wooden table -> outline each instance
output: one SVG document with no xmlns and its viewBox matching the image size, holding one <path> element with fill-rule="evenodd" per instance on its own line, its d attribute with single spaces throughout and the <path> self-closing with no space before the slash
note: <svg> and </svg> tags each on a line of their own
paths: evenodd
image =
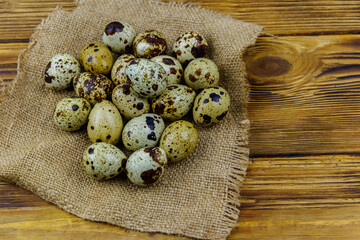
<svg viewBox="0 0 360 240">
<path fill-rule="evenodd" d="M 279 37 L 261 37 L 255 46 L 249 49 L 246 59 L 251 87 L 251 101 L 249 109 L 252 126 L 250 147 L 251 151 L 251 162 L 242 192 L 242 204 L 240 218 L 229 239 L 360 239 L 360 49 L 360 1 L 343 1 L 308 0 L 304 1 L 202 0 L 201 4 L 206 8 L 229 14 L 236 18 L 266 26 L 266 31 Z M 140 233 L 105 224 L 86 221 L 71 215 L 42 200 L 29 192 L 13 185 L 0 181 L 0 239 L 164 239 L 182 239 L 161 234 Z M 27 45 L 35 26 L 59 4 L 68 11 L 74 8 L 71 0 L 64 1 L 0 0 L 0 76 L 3 80 L 1 88 L 11 84 L 16 74 L 17 56 Z"/>
</svg>

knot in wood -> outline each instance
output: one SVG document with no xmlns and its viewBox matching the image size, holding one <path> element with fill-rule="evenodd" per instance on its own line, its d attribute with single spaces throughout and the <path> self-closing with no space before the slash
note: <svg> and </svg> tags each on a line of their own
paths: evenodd
<svg viewBox="0 0 360 240">
<path fill-rule="evenodd" d="M 286 73 L 290 70 L 291 66 L 291 64 L 286 60 L 282 58 L 278 57 L 268 56 L 267 56 L 256 59 L 248 64 L 248 71 L 252 74 L 261 77 L 272 77 L 282 75 Z"/>
</svg>

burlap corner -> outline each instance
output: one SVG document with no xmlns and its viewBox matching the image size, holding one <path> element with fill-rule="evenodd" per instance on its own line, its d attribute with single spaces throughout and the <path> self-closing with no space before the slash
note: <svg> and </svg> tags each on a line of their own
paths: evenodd
<svg viewBox="0 0 360 240">
<path fill-rule="evenodd" d="M 239 214 L 241 184 L 246 172 L 249 151 L 247 147 L 249 126 L 246 108 L 248 97 L 248 88 L 245 77 L 245 68 L 242 59 L 243 51 L 250 45 L 254 44 L 257 37 L 262 31 L 262 27 L 236 20 L 228 16 L 204 9 L 195 4 L 138 0 L 79 0 L 77 8 L 70 13 L 58 8 L 38 26 L 27 49 L 19 56 L 18 75 L 13 86 L 9 87 L 0 97 L 0 177 L 5 180 L 20 185 L 68 212 L 88 220 L 106 222 L 127 228 L 142 231 L 175 234 L 204 239 L 225 239 L 235 225 Z M 220 85 L 227 89 L 231 97 L 232 105 L 229 113 L 223 122 L 211 128 L 199 128 L 199 143 L 195 152 L 185 161 L 168 166 L 162 180 L 153 186 L 145 188 L 135 186 L 128 181 L 120 178 L 104 182 L 98 182 L 86 176 L 80 165 L 83 150 L 90 144 L 84 129 L 74 133 L 62 132 L 55 128 L 52 121 L 52 113 L 56 104 L 60 99 L 74 94 L 72 90 L 54 92 L 44 88 L 43 75 L 45 64 L 56 53 L 69 53 L 77 56 L 81 48 L 86 44 L 93 41 L 101 41 L 101 33 L 105 24 L 109 21 L 117 19 L 128 22 L 139 32 L 149 29 L 159 29 L 166 37 L 170 47 L 180 33 L 191 30 L 201 32 L 209 42 L 209 57 L 219 66 L 221 76 Z"/>
</svg>

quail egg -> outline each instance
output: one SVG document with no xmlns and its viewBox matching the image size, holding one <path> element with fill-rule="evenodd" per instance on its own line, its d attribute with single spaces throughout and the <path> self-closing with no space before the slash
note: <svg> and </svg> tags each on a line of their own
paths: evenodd
<svg viewBox="0 0 360 240">
<path fill-rule="evenodd" d="M 113 91 L 112 97 L 112 101 L 116 106 L 119 110 L 121 114 L 126 118 L 124 119 L 130 119 L 141 115 L 149 112 L 150 108 L 150 103 L 149 105 L 148 99 L 141 97 L 137 94 L 131 89 L 130 85 L 126 84 L 121 84 L 116 87 Z"/>
<path fill-rule="evenodd" d="M 195 90 L 198 90 L 206 88 L 215 86 L 218 84 L 219 80 L 219 72 L 218 68 L 214 62 L 209 59 L 205 58 L 198 58 L 196 59 L 191 61 L 185 69 L 184 78 L 187 85 Z"/>
<path fill-rule="evenodd" d="M 207 127 L 214 125 L 225 117 L 229 109 L 230 103 L 230 99 L 229 95 L 226 90 L 220 87 L 212 87 L 202 90 L 195 99 L 193 109 L 193 117 L 196 124 Z"/>
<path fill-rule="evenodd" d="M 87 45 L 80 51 L 80 57 L 79 55 L 81 65 L 82 65 L 85 70 L 85 71 L 94 73 L 103 74 L 105 75 L 110 72 L 111 69 L 113 64 L 113 57 L 111 51 L 104 44 L 100 43 L 91 43 Z"/>
<path fill-rule="evenodd" d="M 149 30 L 151 31 L 146 31 L 139 34 L 138 34 L 134 40 L 133 45 L 133 52 L 136 57 L 141 58 L 151 58 L 160 55 L 165 54 L 167 49 L 167 44 L 165 39 L 160 32 L 153 30 Z"/>
<path fill-rule="evenodd" d="M 132 119 L 126 124 L 123 130 L 122 136 L 122 140 L 125 147 L 129 150 L 134 151 L 144 147 L 152 147 L 156 146 L 160 138 L 165 126 L 163 119 L 158 115 L 151 113 L 147 113 Z"/>
<path fill-rule="evenodd" d="M 159 147 L 163 149 L 166 153 L 168 161 L 171 162 L 177 162 L 182 160 L 188 157 L 195 149 L 198 142 L 198 133 L 196 129 L 193 124 L 187 121 L 181 120 L 172 123 L 165 129 L 161 137 Z"/>
<path fill-rule="evenodd" d="M 146 186 L 154 183 L 160 179 L 164 172 L 164 169 L 167 163 L 166 155 L 164 150 L 158 147 L 150 147 L 144 148 L 138 150 L 131 155 L 128 159 L 126 165 L 126 170 L 127 176 L 131 182 L 137 185 L 142 186 Z"/>
<path fill-rule="evenodd" d="M 87 122 L 89 114 L 91 110 L 91 107 L 89 103 L 86 99 L 77 97 L 70 98 L 65 98 L 58 102 L 53 116 L 54 121 L 56 126 L 65 131 L 75 131 L 81 128 Z"/>
<path fill-rule="evenodd" d="M 86 99 L 93 105 L 98 102 L 105 99 L 110 98 L 113 88 L 113 83 L 106 77 L 104 75 L 86 72 L 84 72 L 79 74 L 74 78 L 73 83 L 74 88 L 76 95 L 77 95 Z"/>
<path fill-rule="evenodd" d="M 194 100 L 196 96 L 196 92 L 188 86 L 178 84 L 174 84 L 167 87 L 161 95 L 157 97 L 152 99 L 152 108 L 153 112 L 159 115 L 165 119 L 165 120 L 174 121 L 178 120 L 186 115 L 190 110 L 193 104 Z"/>
<path fill-rule="evenodd" d="M 133 55 L 129 54 L 123 54 L 116 60 L 112 68 L 111 75 L 111 79 L 113 82 L 115 86 L 121 84 L 128 84 L 128 81 L 125 74 L 125 70 L 128 63 L 135 58 Z"/>
<path fill-rule="evenodd" d="M 121 134 L 123 127 L 123 123 L 122 118 L 118 110 L 114 104 L 107 100 L 104 100 L 96 104 L 95 104 L 89 116 L 89 120 L 87 128 L 88 135 L 92 143 L 99 142 L 104 142 L 109 143 L 115 145 L 120 141 Z"/>
<path fill-rule="evenodd" d="M 104 43 L 109 49 L 115 53 L 121 54 L 126 52 L 130 52 L 133 41 L 136 35 L 136 33 L 132 26 L 127 23 L 120 21 L 114 21 L 109 23 L 108 23 L 105 28 L 102 37 L 102 39 Z"/>
<path fill-rule="evenodd" d="M 196 58 L 204 57 L 206 54 L 208 46 L 208 44 L 206 40 L 201 34 L 191 31 L 192 32 L 187 32 L 178 37 L 174 43 L 172 49 L 172 51 L 174 55 L 178 59 L 180 63 L 185 64 Z"/>
<path fill-rule="evenodd" d="M 154 62 L 147 59 L 139 58 L 130 61 L 125 69 L 125 73 L 130 82 L 132 89 L 142 97 L 151 98 L 159 95 L 165 90 L 167 83 L 167 76 L 166 72 L 163 67 L 159 63 Z"/>
<path fill-rule="evenodd" d="M 91 145 L 84 151 L 83 155 L 82 164 L 83 168 L 88 175 L 98 180 L 105 180 L 110 179 L 116 176 L 121 173 L 125 169 L 126 163 L 126 157 L 124 153 L 119 149 L 113 145 L 102 142 L 98 142 L 100 143 L 95 143 Z"/>
<path fill-rule="evenodd" d="M 162 56 L 158 56 L 151 58 L 151 60 L 160 64 L 165 70 L 167 74 L 168 84 L 169 85 L 173 84 L 177 84 L 181 82 L 182 77 L 183 73 L 183 69 L 182 66 L 179 61 L 174 58 L 170 56 L 164 55 L 160 55 Z"/>
<path fill-rule="evenodd" d="M 76 58 L 69 54 L 58 54 L 51 58 L 45 69 L 45 87 L 55 90 L 62 90 L 67 88 L 71 86 L 74 77 L 81 72 L 81 68 L 79 63 Z"/>
</svg>

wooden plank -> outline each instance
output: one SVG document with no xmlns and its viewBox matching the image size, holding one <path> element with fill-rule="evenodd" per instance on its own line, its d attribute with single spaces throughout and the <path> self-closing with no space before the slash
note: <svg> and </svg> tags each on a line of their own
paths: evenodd
<svg viewBox="0 0 360 240">
<path fill-rule="evenodd" d="M 45 201 L 44 201 L 37 196 L 28 191 L 21 188 L 12 184 L 0 181 L 0 210 L 7 209 L 15 209 L 23 207 L 27 208 L 30 207 L 46 207 L 51 206 L 51 204 Z"/>
<path fill-rule="evenodd" d="M 303 210 L 274 209 L 264 210 L 242 210 L 239 221 L 228 240 L 250 240 L 268 240 L 272 239 L 281 240 L 287 239 L 318 240 L 346 240 L 350 239 L 353 240 L 360 239 L 359 226 L 360 228 L 360 206 L 353 207 L 321 208 L 307 208 Z"/>
<path fill-rule="evenodd" d="M 258 156 L 322 154 L 359 152 L 360 138 L 360 87 L 360 35 L 330 35 L 328 36 L 305 36 L 274 38 L 260 38 L 255 46 L 248 50 L 248 54 L 245 58 L 248 70 L 248 76 L 251 86 L 251 102 L 249 106 L 250 117 L 252 124 L 250 147 L 252 156 Z"/>
<path fill-rule="evenodd" d="M 0 0 L 0 42 L 11 42 L 15 43 L 18 42 L 28 42 L 29 37 L 33 32 L 36 26 L 44 19 L 54 10 L 56 6 L 59 6 L 66 10 L 71 10 L 75 8 L 72 0 L 57 1 L 51 0 L 41 0 L 37 1 L 27 0 Z"/>
<path fill-rule="evenodd" d="M 13 80 L 16 76 L 17 70 L 17 57 L 23 50 L 29 44 L 27 43 L 0 43 L 0 92 L 4 90 L 3 89 L 11 84 Z"/>
<path fill-rule="evenodd" d="M 360 206 L 360 157 L 357 155 L 312 155 L 310 156 L 259 158 L 252 158 L 242 190 L 242 209 L 248 210 L 283 209 L 288 209 L 302 211 L 307 208 L 320 208 L 325 209 L 345 206 L 359 208 Z"/>
<path fill-rule="evenodd" d="M 343 155 L 332 155 L 328 156 L 285 157 L 271 158 L 253 158 L 242 191 L 242 202 L 240 218 L 229 239 L 334 239 L 355 239 L 360 237 L 360 180 L 360 160 L 359 156 Z M 26 236 L 30 239 L 37 239 L 45 234 L 53 239 L 62 239 L 76 236 L 80 239 L 106 238 L 115 237 L 121 239 L 151 239 L 183 239 L 159 234 L 150 234 L 127 230 L 106 224 L 86 221 L 65 212 L 31 194 L 27 191 L 15 186 L 0 182 L 0 233 L 7 239 L 13 239 L 14 230 L 20 236 Z M 8 203 L 7 207 L 2 203 Z"/>
<path fill-rule="evenodd" d="M 199 2 L 203 7 L 233 16 L 235 18 L 258 24 L 265 26 L 267 32 L 278 35 L 310 35 L 329 34 L 360 33 L 358 27 L 360 24 L 360 14 L 359 1 L 337 0 L 328 1 L 324 0 L 312 1 L 314 0 L 299 1 L 287 0 L 271 1 L 263 0 L 259 1 L 247 0 L 227 0 L 223 1 L 217 0 L 190 0 L 193 2 Z M 27 41 L 36 26 L 58 5 L 62 7 L 66 10 L 72 10 L 75 6 L 72 0 L 57 1 L 53 0 L 42 0 L 38 1 L 28 0 L 2 0 L 0 3 L 0 42 L 22 42 Z M 189 0 L 178 0 L 176 1 L 189 2 Z"/>
<path fill-rule="evenodd" d="M 19 239 L 34 240 L 43 239 L 45 235 L 47 239 L 54 239 L 58 240 L 63 239 L 77 239 L 81 240 L 96 239 L 110 239 L 114 238 L 119 239 L 180 239 L 189 239 L 182 237 L 171 237 L 167 235 L 154 233 L 143 233 L 117 227 L 109 224 L 87 221 L 65 212 L 49 204 L 48 206 L 28 207 L 23 207 L 14 209 L 0 208 L 0 236 L 2 240 L 10 240 Z"/>
<path fill-rule="evenodd" d="M 325 239 L 357 239 L 360 237 L 359 230 L 360 220 L 359 207 L 340 207 L 336 208 L 329 208 L 325 211 L 317 208 L 304 209 L 304 211 L 284 209 L 252 210 L 243 210 L 240 216 L 240 220 L 228 239 Z M 24 208 L 8 211 L 5 209 L 0 210 L 0 235 L 2 240 L 24 239 L 31 240 L 35 240 L 42 239 L 45 235 L 47 239 L 108 239 L 112 238 L 119 239 L 172 239 L 176 240 L 189 239 L 184 237 L 172 236 L 156 233 L 144 233 L 120 228 L 108 224 L 91 222 L 76 217 L 54 207 L 34 207 L 30 208 Z"/>
<path fill-rule="evenodd" d="M 265 26 L 268 33 L 279 35 L 313 35 L 326 34 L 359 33 L 358 27 L 359 17 L 359 1 L 339 0 L 334 1 L 322 0 L 312 1 L 314 0 L 280 0 L 276 1 L 260 0 L 256 1 L 250 0 L 190 0 L 193 2 L 200 2 L 203 7 L 233 16 L 234 18 L 254 23 Z M 190 2 L 187 0 L 180 0 L 184 2 Z"/>
</svg>

